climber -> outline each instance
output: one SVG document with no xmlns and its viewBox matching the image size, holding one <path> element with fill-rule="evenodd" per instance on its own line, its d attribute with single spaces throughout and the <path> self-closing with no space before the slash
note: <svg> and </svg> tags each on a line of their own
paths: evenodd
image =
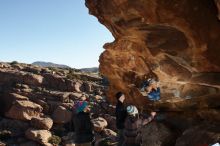
<svg viewBox="0 0 220 146">
<path fill-rule="evenodd" d="M 75 131 L 75 140 L 76 146 L 91 146 L 94 141 L 94 139 L 93 124 L 91 123 L 90 114 L 90 109 L 88 103 L 89 102 L 84 101 L 80 101 L 75 104 L 76 114 L 73 118 L 73 122 Z"/>
<path fill-rule="evenodd" d="M 160 99 L 160 88 L 158 87 L 158 83 L 155 79 L 151 78 L 146 81 L 144 81 L 141 87 L 141 92 L 143 96 L 147 96 L 149 100 L 156 101 Z"/>
<path fill-rule="evenodd" d="M 139 117 L 138 110 L 135 106 L 131 105 L 130 104 L 127 108 L 127 111 L 128 115 L 125 121 L 125 127 L 123 135 L 124 135 L 124 141 L 123 146 L 140 146 L 142 141 L 141 132 L 141 127 L 145 125 L 152 121 L 156 115 L 156 112 L 151 112 L 151 116 L 146 119 L 140 118 Z"/>
<path fill-rule="evenodd" d="M 126 109 L 124 105 L 125 95 L 121 92 L 117 92 L 115 96 L 117 100 L 116 111 L 115 110 L 116 118 L 116 126 L 118 130 L 117 137 L 118 135 L 118 146 L 122 146 L 123 142 L 123 136 L 124 124 L 127 114 L 127 113 Z"/>
</svg>

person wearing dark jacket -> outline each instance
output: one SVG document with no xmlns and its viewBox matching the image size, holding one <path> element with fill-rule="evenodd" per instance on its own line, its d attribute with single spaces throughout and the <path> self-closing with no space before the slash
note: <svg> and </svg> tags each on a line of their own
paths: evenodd
<svg viewBox="0 0 220 146">
<path fill-rule="evenodd" d="M 123 136 L 124 124 L 127 114 L 126 108 L 125 108 L 124 104 L 125 96 L 122 92 L 118 92 L 115 96 L 117 100 L 116 111 L 115 110 L 116 118 L 116 126 L 118 130 L 118 146 L 122 146 L 123 142 Z"/>
<path fill-rule="evenodd" d="M 75 133 L 75 145 L 78 146 L 91 146 L 94 139 L 93 128 L 93 124 L 91 123 L 90 114 L 89 115 L 90 108 L 88 107 L 88 103 L 85 101 L 81 101 L 77 103 L 76 104 L 76 108 L 75 106 L 76 112 L 76 113 L 73 120 Z"/>
<path fill-rule="evenodd" d="M 128 115 L 125 121 L 125 127 L 123 135 L 124 135 L 124 141 L 123 146 L 140 146 L 142 141 L 140 140 L 142 139 L 141 134 L 141 127 L 147 124 L 153 120 L 156 114 L 156 112 L 151 112 L 151 116 L 146 119 L 143 119 L 139 118 L 138 111 L 136 107 L 132 105 L 131 105 L 127 107 L 127 111 Z"/>
</svg>

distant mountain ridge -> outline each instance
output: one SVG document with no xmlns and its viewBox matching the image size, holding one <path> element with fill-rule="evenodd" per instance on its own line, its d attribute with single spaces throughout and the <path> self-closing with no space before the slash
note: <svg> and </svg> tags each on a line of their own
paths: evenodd
<svg viewBox="0 0 220 146">
<path fill-rule="evenodd" d="M 63 68 L 72 68 L 66 65 L 58 64 L 57 64 L 50 62 L 37 61 L 35 62 L 34 62 L 31 64 L 43 67 L 50 67 Z"/>
<path fill-rule="evenodd" d="M 32 65 L 35 65 L 43 67 L 51 67 L 62 68 L 66 68 L 64 69 L 68 68 L 72 68 L 66 65 L 53 63 L 51 62 L 37 61 L 35 62 L 33 62 Z M 85 68 L 77 69 L 83 72 L 91 72 L 95 73 L 99 72 L 99 68 L 97 67 L 93 67 L 89 68 Z"/>
<path fill-rule="evenodd" d="M 80 69 L 81 71 L 86 72 L 99 72 L 99 68 L 97 67 L 94 67 L 90 68 L 84 68 Z"/>
</svg>

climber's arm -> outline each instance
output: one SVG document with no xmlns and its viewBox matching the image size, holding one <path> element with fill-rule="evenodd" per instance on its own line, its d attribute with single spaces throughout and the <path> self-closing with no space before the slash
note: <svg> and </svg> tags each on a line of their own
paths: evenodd
<svg viewBox="0 0 220 146">
<path fill-rule="evenodd" d="M 151 116 L 146 119 L 143 120 L 142 125 L 145 125 L 152 121 L 156 115 L 156 112 L 151 112 Z"/>
</svg>

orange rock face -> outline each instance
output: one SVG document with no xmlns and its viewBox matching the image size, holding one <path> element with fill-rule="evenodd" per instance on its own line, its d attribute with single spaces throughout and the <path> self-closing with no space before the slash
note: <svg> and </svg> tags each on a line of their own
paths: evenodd
<svg viewBox="0 0 220 146">
<path fill-rule="evenodd" d="M 127 97 L 126 102 L 135 104 L 141 106 L 147 106 L 148 100 L 141 95 L 138 89 L 144 77 L 157 77 L 160 81 L 162 95 L 161 98 L 172 97 L 177 90 L 182 98 L 189 97 L 196 98 L 209 95 L 215 95 L 219 94 L 220 84 L 220 22 L 219 18 L 220 2 L 219 0 L 133 0 L 86 0 L 86 5 L 89 9 L 89 13 L 97 17 L 100 22 L 108 28 L 114 37 L 115 41 L 104 45 L 105 50 L 100 57 L 100 70 L 103 75 L 107 77 L 110 82 L 108 97 L 111 102 L 115 102 L 114 94 L 119 91 L 124 92 Z"/>
</svg>

